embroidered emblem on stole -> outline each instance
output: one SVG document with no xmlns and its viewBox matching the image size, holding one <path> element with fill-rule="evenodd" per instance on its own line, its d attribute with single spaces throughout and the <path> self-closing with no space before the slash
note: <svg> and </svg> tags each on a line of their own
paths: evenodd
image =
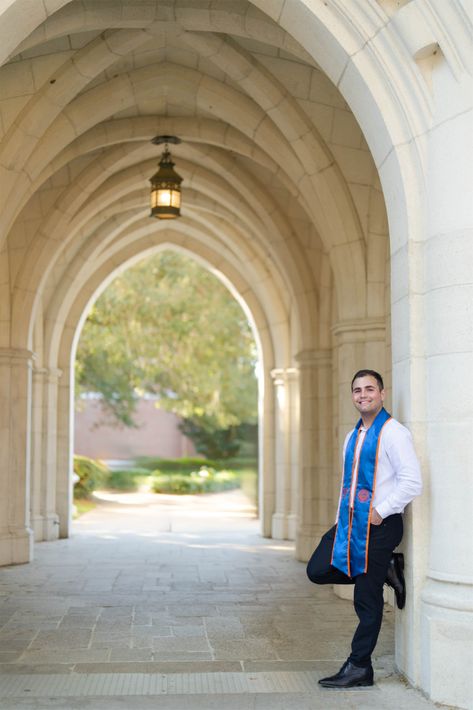
<svg viewBox="0 0 473 710">
<path fill-rule="evenodd" d="M 344 473 L 337 528 L 334 541 L 331 564 L 351 578 L 366 571 L 368 564 L 368 554 L 369 532 L 372 503 L 375 489 L 379 447 L 381 439 L 382 430 L 387 421 L 392 418 L 383 407 L 366 433 L 360 449 L 358 471 L 354 472 L 354 459 L 356 446 L 362 420 L 359 420 L 347 444 L 344 465 Z M 350 493 L 352 485 L 352 476 L 356 474 L 355 491 L 353 502 L 353 509 L 350 509 Z"/>
</svg>

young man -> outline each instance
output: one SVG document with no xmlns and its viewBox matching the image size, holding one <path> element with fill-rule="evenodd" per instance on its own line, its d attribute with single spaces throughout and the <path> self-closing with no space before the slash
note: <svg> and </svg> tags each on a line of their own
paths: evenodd
<svg viewBox="0 0 473 710">
<path fill-rule="evenodd" d="M 346 436 L 343 452 L 343 474 L 336 523 L 322 538 L 307 566 L 307 573 L 310 580 L 317 584 L 354 584 L 354 605 L 359 621 L 352 641 L 351 654 L 338 673 L 318 681 L 323 687 L 346 688 L 373 684 L 373 672 L 371 656 L 376 644 L 382 622 L 383 606 L 383 585 L 387 583 L 394 588 L 398 608 L 403 608 L 405 602 L 404 565 L 403 555 L 392 553 L 403 537 L 402 513 L 406 505 L 422 491 L 421 473 L 409 431 L 387 413 L 383 406 L 385 395 L 381 374 L 371 370 L 360 370 L 354 376 L 352 382 L 352 400 L 361 417 L 354 429 Z"/>
</svg>

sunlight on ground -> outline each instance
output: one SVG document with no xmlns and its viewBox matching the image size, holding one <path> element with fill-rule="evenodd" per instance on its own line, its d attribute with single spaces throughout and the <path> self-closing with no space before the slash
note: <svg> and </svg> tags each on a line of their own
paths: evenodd
<svg viewBox="0 0 473 710">
<path fill-rule="evenodd" d="M 98 502 L 117 504 L 124 507 L 123 514 L 127 514 L 126 506 L 143 506 L 155 508 L 174 508 L 176 513 L 185 512 L 186 516 L 196 517 L 209 516 L 219 516 L 224 512 L 229 513 L 233 517 L 247 517 L 254 518 L 257 514 L 256 508 L 245 494 L 238 490 L 222 493 L 198 495 L 180 495 L 147 493 L 143 492 L 123 493 L 100 490 L 93 493 L 94 499 Z"/>
<path fill-rule="evenodd" d="M 124 535 L 159 544 L 165 539 L 168 544 L 170 534 L 177 534 L 179 545 L 214 548 L 213 540 L 202 542 L 202 534 L 209 534 L 218 536 L 219 543 L 215 546 L 221 547 L 227 534 L 237 533 L 252 536 L 260 536 L 261 532 L 256 508 L 243 491 L 238 489 L 219 493 L 196 495 L 180 495 L 100 490 L 93 493 L 93 497 L 96 507 L 74 522 L 74 534 L 92 534 L 102 539 L 115 540 Z M 277 549 L 286 549 L 284 543 L 278 542 Z"/>
</svg>

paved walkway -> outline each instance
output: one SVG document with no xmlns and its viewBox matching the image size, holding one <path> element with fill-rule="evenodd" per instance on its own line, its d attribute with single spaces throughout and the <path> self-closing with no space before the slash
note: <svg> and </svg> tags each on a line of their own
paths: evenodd
<svg viewBox="0 0 473 710">
<path fill-rule="evenodd" d="M 0 709 L 45 708 L 115 710 L 327 710 L 334 708 L 417 710 L 436 707 L 400 680 L 393 670 L 393 613 L 388 607 L 375 658 L 375 687 L 363 690 L 333 691 L 318 688 L 317 679 L 338 669 L 346 656 L 355 621 L 352 603 L 336 598 L 328 588 L 316 588 L 306 579 L 304 565 L 294 559 L 291 543 L 261 539 L 251 505 L 238 491 L 214 496 L 186 497 L 163 496 L 156 505 L 156 498 L 145 494 L 104 496 L 99 506 L 76 521 L 72 539 L 37 545 L 33 564 L 0 569 Z"/>
</svg>

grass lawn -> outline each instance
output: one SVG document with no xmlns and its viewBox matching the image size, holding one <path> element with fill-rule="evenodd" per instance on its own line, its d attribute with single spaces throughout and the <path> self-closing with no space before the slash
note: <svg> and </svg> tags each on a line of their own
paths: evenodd
<svg viewBox="0 0 473 710">
<path fill-rule="evenodd" d="M 73 518 L 76 519 L 82 515 L 94 509 L 97 505 L 95 501 L 87 499 L 74 499 L 75 512 L 74 513 Z"/>
<path fill-rule="evenodd" d="M 95 508 L 96 503 L 89 497 L 94 489 L 105 489 L 123 492 L 146 491 L 160 493 L 187 494 L 216 492 L 239 488 L 257 505 L 258 501 L 258 462 L 256 457 L 241 456 L 230 459 L 211 461 L 201 458 L 162 459 L 147 457 L 140 457 L 124 470 L 108 470 L 102 462 L 96 462 L 85 457 L 75 457 L 75 469 L 80 478 L 80 490 L 77 484 L 77 496 L 74 501 L 76 508 L 75 518 Z"/>
<path fill-rule="evenodd" d="M 257 473 L 258 463 L 255 457 L 241 457 L 219 461 L 211 461 L 197 458 L 169 459 L 160 459 L 148 457 L 141 457 L 137 461 L 138 466 L 131 467 L 127 470 L 111 471 L 104 487 L 111 490 L 124 491 L 136 491 L 142 489 L 153 490 L 157 492 L 183 494 L 208 492 L 240 487 L 253 502 L 257 505 Z M 205 481 L 205 486 L 199 485 L 199 471 L 202 467 L 210 471 L 210 475 Z"/>
</svg>

